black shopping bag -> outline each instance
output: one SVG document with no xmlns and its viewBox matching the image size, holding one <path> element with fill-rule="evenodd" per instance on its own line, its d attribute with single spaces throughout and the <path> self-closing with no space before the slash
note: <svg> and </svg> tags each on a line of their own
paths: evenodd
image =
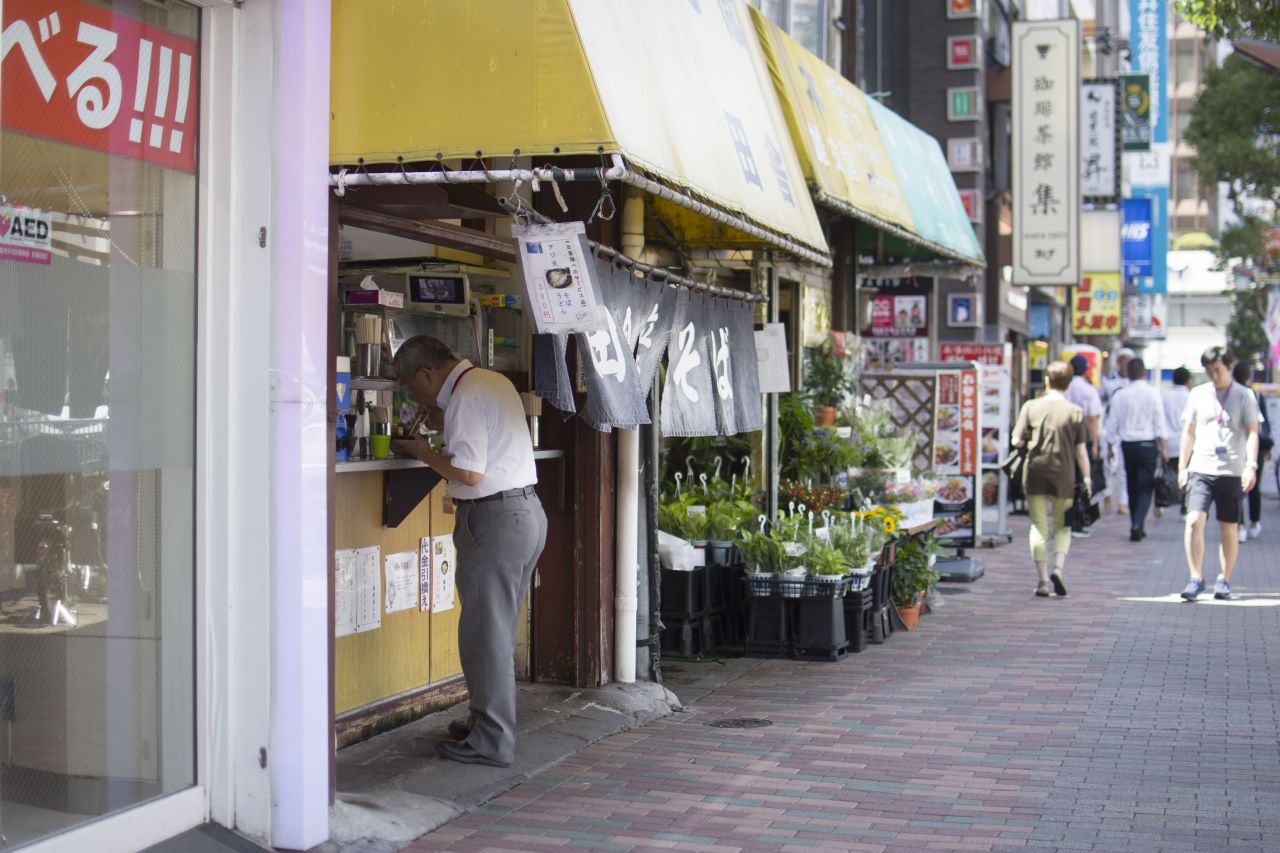
<svg viewBox="0 0 1280 853">
<path fill-rule="evenodd" d="M 1176 470 L 1173 466 L 1162 463 L 1157 471 L 1154 483 L 1154 500 L 1157 507 L 1164 508 L 1181 504 L 1181 497 Z"/>
</svg>

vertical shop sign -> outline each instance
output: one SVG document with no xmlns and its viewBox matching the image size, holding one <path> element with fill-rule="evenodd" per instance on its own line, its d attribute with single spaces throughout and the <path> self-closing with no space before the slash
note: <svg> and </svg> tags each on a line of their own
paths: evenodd
<svg viewBox="0 0 1280 853">
<path fill-rule="evenodd" d="M 1165 0 L 1128 0 L 1131 26 L 1129 69 L 1134 73 L 1149 75 L 1147 90 L 1149 107 L 1150 141 L 1154 143 L 1166 142 L 1168 138 L 1167 79 L 1168 46 L 1166 27 L 1169 3 Z"/>
<path fill-rule="evenodd" d="M 592 332 L 603 330 L 606 324 L 591 276 L 591 255 L 585 236 L 585 225 L 581 222 L 515 225 L 512 229 L 518 248 L 517 255 L 525 287 L 530 317 L 537 333 Z"/>
<path fill-rule="evenodd" d="M 0 80 L 5 106 L 1 120 L 5 129 L 140 160 L 188 172 L 195 172 L 196 123 L 198 115 L 198 45 L 194 40 L 151 26 L 114 10 L 80 0 L 29 0 L 3 4 L 3 69 Z"/>
<path fill-rule="evenodd" d="M 943 537 L 951 547 L 967 548 L 975 546 L 979 522 L 977 513 L 978 443 L 980 417 L 977 369 L 940 370 L 937 375 L 933 452 L 934 472 L 941 485 L 935 499 L 935 515 L 953 521 L 953 529 Z"/>
<path fill-rule="evenodd" d="M 1116 117 L 1118 85 L 1115 79 L 1094 79 L 1085 81 L 1081 97 L 1082 114 L 1081 135 L 1081 192 L 1085 201 L 1096 203 L 1113 203 L 1118 199 L 1120 190 L 1120 151 L 1118 142 Z"/>
<path fill-rule="evenodd" d="M 952 36 L 947 38 L 947 67 L 951 70 L 965 70 L 978 68 L 979 42 L 977 36 Z"/>
<path fill-rule="evenodd" d="M 1079 285 L 1075 289 L 1072 300 L 1072 332 L 1077 335 L 1120 335 L 1122 331 L 1122 289 L 1120 273 L 1108 272 L 1084 273 Z"/>
<path fill-rule="evenodd" d="M 947 120 L 952 122 L 969 121 L 977 121 L 981 118 L 982 106 L 981 90 L 977 87 L 948 87 L 947 92 Z"/>
<path fill-rule="evenodd" d="M 983 214 L 982 195 L 980 191 L 975 189 L 967 189 L 963 190 L 957 190 L 966 215 L 971 223 L 980 224 L 983 220 Z"/>
<path fill-rule="evenodd" d="M 1124 199 L 1122 203 L 1122 216 L 1121 237 L 1123 274 L 1126 281 L 1150 277 L 1152 273 L 1153 249 L 1153 241 L 1151 215 L 1151 201 L 1148 197 Z"/>
<path fill-rule="evenodd" d="M 1123 323 L 1126 337 L 1137 340 L 1158 340 L 1166 338 L 1167 320 L 1167 302 L 1165 294 L 1132 292 L 1131 290 L 1126 292 L 1124 300 L 1124 312 Z"/>
<path fill-rule="evenodd" d="M 983 168 L 983 151 L 980 137 L 962 137 L 947 140 L 947 158 L 948 168 L 953 172 L 977 172 Z"/>
<path fill-rule="evenodd" d="M 1073 19 L 1013 23 L 1014 54 L 1012 103 L 1013 127 L 1013 284 L 1021 285 L 1076 284 L 1079 279 L 1080 158 L 1079 153 L 1079 22 Z"/>
<path fill-rule="evenodd" d="M 1120 126 L 1122 146 L 1123 151 L 1150 151 L 1152 133 L 1151 114 L 1150 74 L 1120 74 L 1119 79 L 1121 90 L 1121 119 Z"/>
</svg>

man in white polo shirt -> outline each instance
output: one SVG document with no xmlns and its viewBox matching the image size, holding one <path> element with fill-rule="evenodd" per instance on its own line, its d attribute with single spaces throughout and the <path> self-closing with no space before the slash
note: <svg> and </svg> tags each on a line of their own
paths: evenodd
<svg viewBox="0 0 1280 853">
<path fill-rule="evenodd" d="M 417 404 L 437 413 L 433 426 L 443 427 L 444 453 L 438 453 L 421 437 L 395 442 L 397 452 L 416 457 L 448 481 L 448 492 L 457 507 L 454 538 L 459 558 L 454 577 L 462 602 L 458 633 L 461 664 L 470 695 L 470 720 L 449 724 L 453 740 L 441 740 L 435 749 L 446 760 L 507 767 L 514 758 L 516 713 L 514 661 L 515 633 L 519 611 L 546 539 L 547 519 L 533 487 L 537 480 L 531 441 L 519 395 L 510 381 L 497 372 L 477 368 L 434 338 L 418 335 L 403 343 L 393 358 L 398 380 Z"/>
<path fill-rule="evenodd" d="M 1179 483 L 1186 491 L 1187 508 L 1185 542 L 1190 579 L 1181 597 L 1192 602 L 1205 590 L 1202 566 L 1204 557 L 1204 529 L 1210 504 L 1215 504 L 1221 534 L 1220 569 L 1214 588 L 1214 599 L 1230 599 L 1229 581 L 1238 553 L 1237 527 L 1240 517 L 1241 496 L 1257 486 L 1260 411 L 1252 390 L 1234 382 L 1231 369 L 1235 360 L 1229 349 L 1215 345 L 1204 352 L 1200 358 L 1210 381 L 1191 390 L 1184 413 L 1184 429 L 1181 440 Z"/>
<path fill-rule="evenodd" d="M 1167 429 L 1160 392 L 1147 382 L 1145 365 L 1142 359 L 1134 357 L 1127 362 L 1129 384 L 1115 393 L 1111 401 L 1106 430 L 1109 442 L 1121 447 L 1130 512 L 1130 540 L 1136 542 L 1145 538 L 1145 518 L 1152 503 L 1154 480 L 1158 460 L 1167 459 Z"/>
</svg>

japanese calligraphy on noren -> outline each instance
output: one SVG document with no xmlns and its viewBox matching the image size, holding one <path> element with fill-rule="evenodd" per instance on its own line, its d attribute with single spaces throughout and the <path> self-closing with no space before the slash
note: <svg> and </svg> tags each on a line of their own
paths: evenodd
<svg viewBox="0 0 1280 853">
<path fill-rule="evenodd" d="M 1075 285 L 1079 279 L 1079 231 L 1081 158 L 1079 122 L 1079 22 L 1074 20 L 1015 22 L 1013 29 L 1014 50 L 1012 108 L 1014 123 L 1013 146 L 1013 206 L 1014 212 L 1013 283 L 1021 285 Z M 1114 138 L 1114 115 L 1109 126 Z M 1110 175 L 1115 175 L 1113 154 Z"/>
</svg>

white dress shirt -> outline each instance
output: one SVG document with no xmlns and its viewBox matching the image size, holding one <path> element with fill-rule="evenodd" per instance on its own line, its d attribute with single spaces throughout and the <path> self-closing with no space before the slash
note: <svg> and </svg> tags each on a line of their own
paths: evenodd
<svg viewBox="0 0 1280 853">
<path fill-rule="evenodd" d="M 1076 375 L 1072 380 L 1065 394 L 1067 400 L 1080 407 L 1083 411 L 1086 418 L 1101 416 L 1104 412 L 1100 395 L 1095 387 L 1084 376 Z"/>
<path fill-rule="evenodd" d="M 1191 390 L 1183 386 L 1174 386 L 1162 392 L 1163 407 L 1169 438 L 1173 438 L 1180 435 L 1184 427 L 1183 416 Z"/>
<path fill-rule="evenodd" d="M 464 358 L 447 377 L 437 397 L 437 403 L 444 412 L 444 453 L 455 467 L 483 475 L 475 487 L 452 481 L 448 485 L 448 495 L 460 499 L 474 499 L 535 484 L 537 479 L 531 441 L 519 395 L 511 382 L 500 373 L 475 367 Z"/>
<path fill-rule="evenodd" d="M 1130 380 L 1116 373 L 1112 373 L 1103 377 L 1101 384 L 1101 390 L 1100 395 L 1103 403 L 1109 406 L 1117 393 L 1129 384 Z"/>
<path fill-rule="evenodd" d="M 1108 439 L 1112 443 L 1128 441 L 1151 441 L 1161 438 L 1167 439 L 1169 435 L 1160 392 L 1145 380 L 1135 380 L 1116 392 L 1111 401 L 1106 418 L 1106 431 Z"/>
</svg>

